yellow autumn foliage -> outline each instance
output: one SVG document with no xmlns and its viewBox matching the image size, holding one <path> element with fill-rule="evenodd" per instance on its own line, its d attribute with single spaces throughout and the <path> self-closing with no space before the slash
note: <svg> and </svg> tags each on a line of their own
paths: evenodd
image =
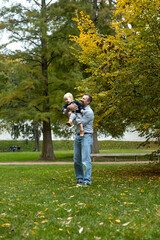
<svg viewBox="0 0 160 240">
<path fill-rule="evenodd" d="M 160 101 L 159 92 L 160 85 L 159 78 L 159 72 L 160 66 L 159 61 L 160 49 L 159 16 L 160 2 L 153 0 L 117 0 L 112 26 L 115 30 L 115 36 L 105 35 L 100 34 L 94 25 L 89 16 L 85 16 L 83 12 L 77 13 L 75 19 L 79 32 L 79 36 L 71 36 L 71 40 L 78 44 L 73 48 L 73 53 L 84 67 L 87 77 L 80 83 L 79 81 L 77 88 L 80 93 L 87 92 L 91 94 L 94 100 L 92 105 L 95 113 L 95 126 L 101 128 L 105 128 L 114 132 L 118 131 L 118 126 L 122 128 L 129 123 L 133 123 L 140 126 L 140 131 L 148 131 L 147 125 L 155 132 L 159 125 L 159 120 L 160 104 L 157 103 Z"/>
</svg>

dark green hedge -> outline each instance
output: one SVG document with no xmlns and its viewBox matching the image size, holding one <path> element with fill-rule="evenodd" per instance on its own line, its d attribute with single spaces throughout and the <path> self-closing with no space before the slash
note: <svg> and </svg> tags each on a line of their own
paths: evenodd
<svg viewBox="0 0 160 240">
<path fill-rule="evenodd" d="M 108 140 L 104 141 L 99 141 L 99 146 L 100 150 L 122 149 L 137 149 L 140 147 L 140 149 L 156 149 L 159 147 L 153 142 L 152 141 L 149 145 L 139 147 L 141 146 L 139 145 L 143 143 L 142 142 L 128 141 L 113 141 Z M 30 141 L 26 140 L 20 141 L 13 140 L 11 141 L 0 141 L 0 151 L 9 151 L 10 146 L 19 146 L 21 147 L 21 151 L 29 151 L 31 152 L 35 150 L 35 146 L 34 141 Z M 73 150 L 74 141 L 68 140 L 56 140 L 58 141 L 53 141 L 54 150 L 57 151 L 61 151 Z M 40 150 L 42 147 L 42 141 L 40 141 Z"/>
</svg>

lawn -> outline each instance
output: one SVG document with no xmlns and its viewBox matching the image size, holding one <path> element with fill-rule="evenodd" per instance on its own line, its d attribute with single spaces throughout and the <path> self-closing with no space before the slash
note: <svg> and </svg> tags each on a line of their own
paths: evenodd
<svg viewBox="0 0 160 240">
<path fill-rule="evenodd" d="M 77 187 L 74 183 L 76 182 L 73 166 L 64 165 L 64 166 L 55 165 L 53 166 L 0 166 L 0 203 L 1 207 L 0 212 L 0 239 L 15 239 L 13 240 L 27 239 L 48 240 L 55 239 L 102 240 L 128 240 L 132 239 L 139 240 L 160 240 L 160 167 L 157 165 L 129 165 L 125 166 L 119 165 L 94 165 L 92 173 L 92 186 L 87 186 Z"/>
<path fill-rule="evenodd" d="M 15 162 L 26 161 L 37 161 L 40 156 L 41 153 L 39 152 L 0 152 L 0 162 L 12 162 L 17 161 Z M 73 150 L 65 151 L 61 150 L 63 151 L 55 151 L 56 161 L 73 161 Z M 127 149 L 116 149 L 114 150 L 101 150 L 100 153 L 139 153 L 149 153 L 153 152 L 151 150 L 147 150 Z M 124 157 L 119 160 L 125 161 L 123 160 L 127 159 L 130 160 L 134 160 L 134 157 Z M 149 160 L 149 158 L 147 157 L 142 157 L 144 156 L 137 158 L 140 160 Z M 110 161 L 114 161 L 114 159 L 112 158 L 103 158 L 104 161 L 108 160 Z M 99 160 L 101 161 L 103 160 L 102 159 Z M 98 161 L 98 159 L 95 160 Z"/>
<path fill-rule="evenodd" d="M 26 161 L 37 161 L 41 154 L 40 152 L 0 152 L 0 162 L 12 162 L 17 161 L 15 162 Z M 55 154 L 57 161 L 73 161 L 73 151 L 56 151 Z"/>
</svg>

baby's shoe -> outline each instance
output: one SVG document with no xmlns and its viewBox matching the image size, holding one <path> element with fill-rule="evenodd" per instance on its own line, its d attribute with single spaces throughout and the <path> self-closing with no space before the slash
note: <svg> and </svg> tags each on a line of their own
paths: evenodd
<svg viewBox="0 0 160 240">
<path fill-rule="evenodd" d="M 65 124 L 71 127 L 72 125 L 72 121 L 70 120 Z"/>
</svg>

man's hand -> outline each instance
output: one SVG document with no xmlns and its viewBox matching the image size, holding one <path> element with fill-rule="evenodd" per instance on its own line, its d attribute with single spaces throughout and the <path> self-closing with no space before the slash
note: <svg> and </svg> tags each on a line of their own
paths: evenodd
<svg viewBox="0 0 160 240">
<path fill-rule="evenodd" d="M 84 112 L 84 110 L 82 108 L 80 112 L 81 112 L 82 115 Z"/>
<path fill-rule="evenodd" d="M 70 104 L 67 108 L 67 110 L 75 111 L 79 108 L 78 107 L 75 103 Z"/>
</svg>

